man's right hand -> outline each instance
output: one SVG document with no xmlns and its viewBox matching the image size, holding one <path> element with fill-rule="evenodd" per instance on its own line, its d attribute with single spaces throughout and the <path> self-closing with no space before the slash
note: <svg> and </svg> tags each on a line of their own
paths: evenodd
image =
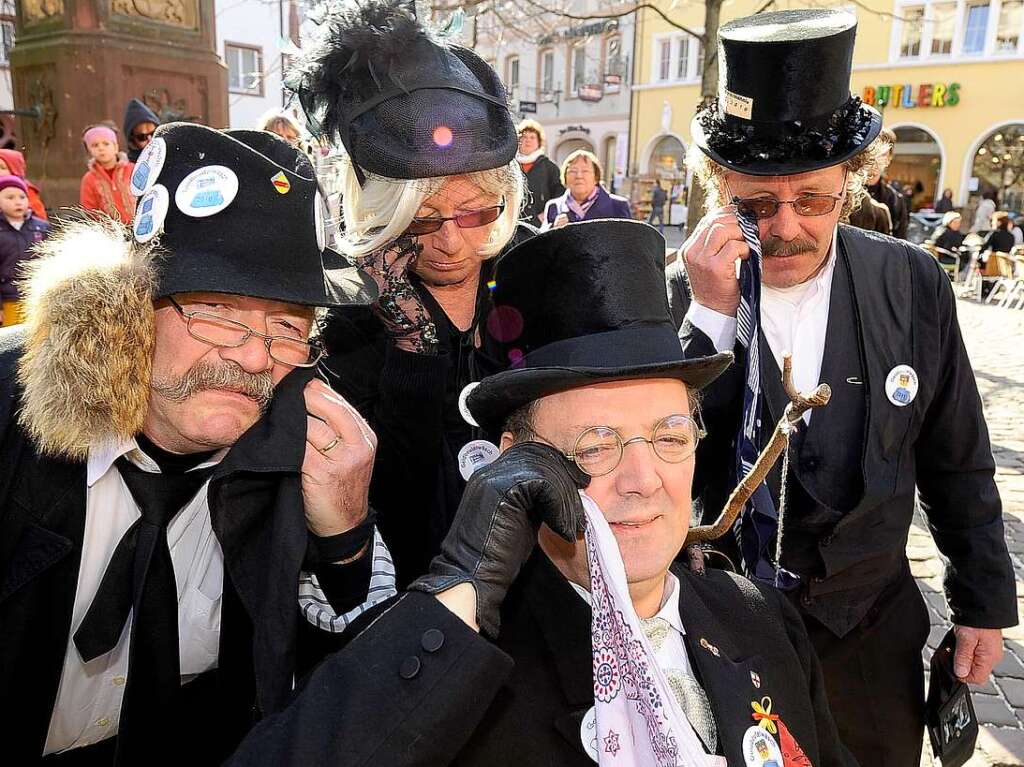
<svg viewBox="0 0 1024 767">
<path fill-rule="evenodd" d="M 740 302 L 739 282 L 736 276 L 736 260 L 749 258 L 750 252 L 736 218 L 734 205 L 712 209 L 699 221 L 693 232 L 679 250 L 685 265 L 694 300 L 702 306 L 727 316 L 735 316 Z"/>
<path fill-rule="evenodd" d="M 468 482 L 453 523 L 427 574 L 413 583 L 409 588 L 437 595 L 461 584 L 472 584 L 476 594 L 476 622 L 490 636 L 497 637 L 500 621 L 500 607 L 507 591 L 536 544 L 538 527 L 542 522 L 568 541 L 575 541 L 584 531 L 584 511 L 578 491 L 587 486 L 590 478 L 549 445 L 528 442 L 513 445 L 491 464 L 478 470 Z"/>
</svg>

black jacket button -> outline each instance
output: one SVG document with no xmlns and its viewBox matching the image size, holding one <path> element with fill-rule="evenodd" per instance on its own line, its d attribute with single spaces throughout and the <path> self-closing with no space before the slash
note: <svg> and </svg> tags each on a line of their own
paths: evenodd
<svg viewBox="0 0 1024 767">
<path fill-rule="evenodd" d="M 801 462 L 802 468 L 806 471 L 810 471 L 812 472 L 817 470 L 820 462 L 816 457 L 810 457 L 805 459 Z"/>
<path fill-rule="evenodd" d="M 412 679 L 417 676 L 421 668 L 421 664 L 419 658 L 415 656 L 410 656 L 403 660 L 400 666 L 399 673 L 400 677 L 407 680 Z"/>
<path fill-rule="evenodd" d="M 437 652 L 443 646 L 445 639 L 443 632 L 437 629 L 429 629 L 423 635 L 421 639 L 421 645 L 424 650 L 429 653 Z"/>
</svg>

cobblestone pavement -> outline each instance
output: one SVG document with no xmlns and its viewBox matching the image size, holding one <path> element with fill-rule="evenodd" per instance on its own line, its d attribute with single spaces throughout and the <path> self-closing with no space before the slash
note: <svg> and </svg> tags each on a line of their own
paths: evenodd
<svg viewBox="0 0 1024 767">
<path fill-rule="evenodd" d="M 958 303 L 959 321 L 984 403 L 997 469 L 996 478 L 1002 500 L 1006 536 L 1017 578 L 1018 604 L 1024 609 L 1024 313 L 961 299 Z M 967 763 L 969 767 L 1024 765 L 1024 626 L 1005 630 L 1005 656 L 988 683 L 974 689 L 973 701 L 982 727 L 975 756 Z M 929 607 L 932 629 L 925 655 L 929 656 L 948 628 L 947 612 L 941 587 L 942 562 L 923 521 L 918 518 L 911 530 L 907 548 L 913 571 Z M 930 764 L 927 743 L 924 764 Z"/>
</svg>

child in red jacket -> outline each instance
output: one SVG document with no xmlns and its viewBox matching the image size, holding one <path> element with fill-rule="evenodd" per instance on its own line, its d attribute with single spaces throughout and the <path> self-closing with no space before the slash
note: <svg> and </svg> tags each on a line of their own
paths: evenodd
<svg viewBox="0 0 1024 767">
<path fill-rule="evenodd" d="M 104 125 L 97 125 L 87 129 L 83 134 L 83 142 L 90 155 L 89 168 L 81 180 L 80 203 L 84 209 L 99 211 L 127 225 L 131 224 L 135 210 L 135 199 L 130 190 L 130 180 L 134 166 L 118 148 L 118 141 L 115 131 Z"/>
</svg>

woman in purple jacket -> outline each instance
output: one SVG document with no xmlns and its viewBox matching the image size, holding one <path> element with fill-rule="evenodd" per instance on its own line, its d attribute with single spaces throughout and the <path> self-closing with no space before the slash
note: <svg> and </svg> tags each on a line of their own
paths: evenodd
<svg viewBox="0 0 1024 767">
<path fill-rule="evenodd" d="M 609 193 L 601 185 L 602 167 L 596 156 L 592 152 L 580 149 L 571 153 L 562 164 L 562 180 L 566 190 L 565 194 L 549 201 L 545 209 L 542 229 L 558 228 L 566 224 L 583 220 L 615 218 L 632 219 L 629 201 L 623 197 Z"/>
</svg>

